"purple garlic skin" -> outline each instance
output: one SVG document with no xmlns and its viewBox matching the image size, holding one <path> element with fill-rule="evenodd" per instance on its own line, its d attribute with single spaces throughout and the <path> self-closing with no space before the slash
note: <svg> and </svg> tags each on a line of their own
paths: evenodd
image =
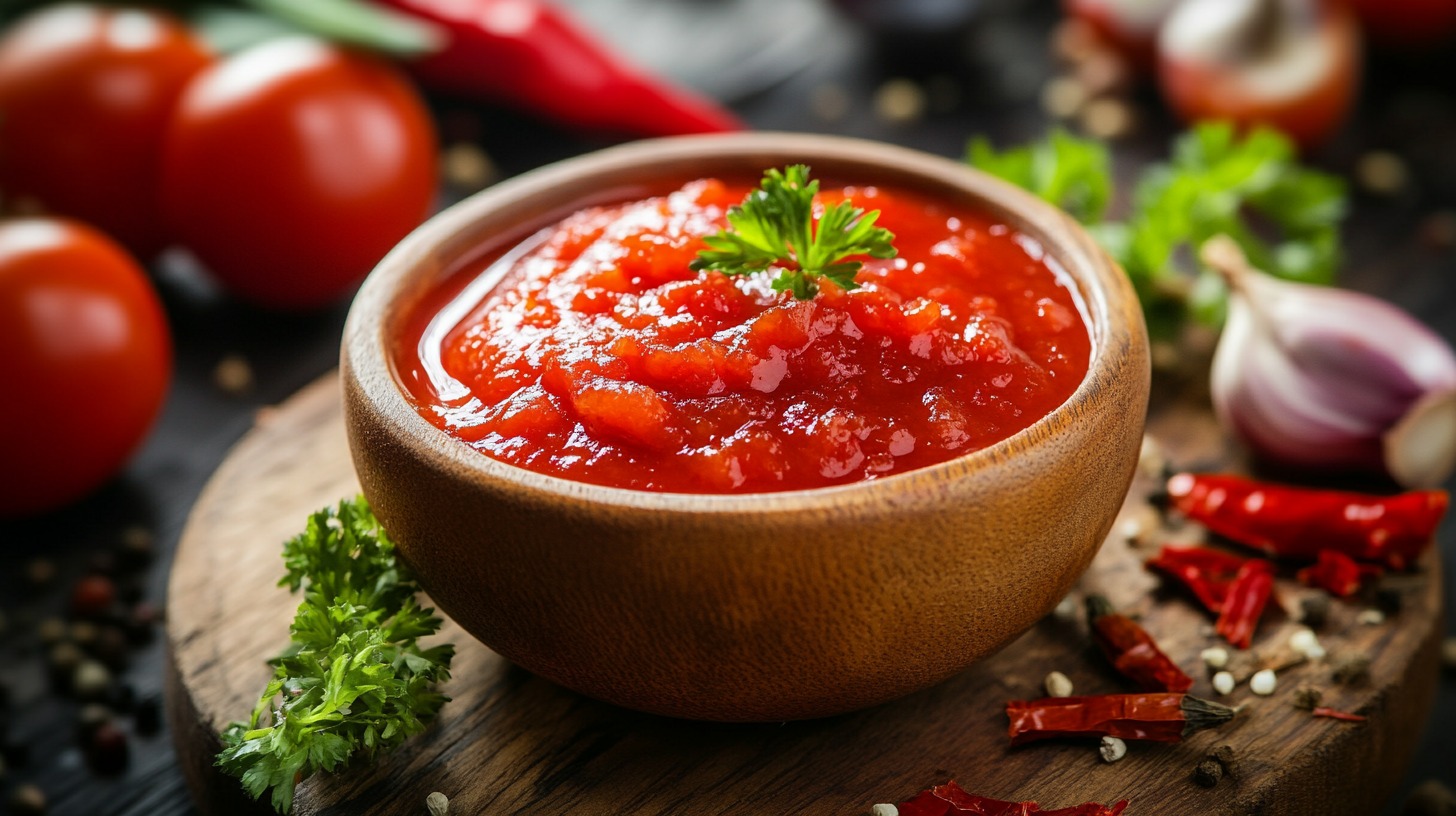
<svg viewBox="0 0 1456 816">
<path fill-rule="evenodd" d="M 1215 410 L 1222 424 L 1257 454 L 1277 464 L 1298 469 L 1384 473 L 1408 487 L 1427 487 L 1442 483 L 1456 465 L 1456 355 L 1442 338 L 1398 308 L 1374 297 L 1350 291 L 1281 281 L 1250 268 L 1236 245 L 1220 237 L 1206 243 L 1203 260 L 1222 274 L 1231 287 L 1228 318 L 1213 361 L 1211 387 Z"/>
</svg>

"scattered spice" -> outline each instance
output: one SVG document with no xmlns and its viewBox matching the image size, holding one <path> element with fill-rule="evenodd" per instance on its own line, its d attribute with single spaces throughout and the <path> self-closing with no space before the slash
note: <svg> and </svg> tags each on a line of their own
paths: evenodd
<svg viewBox="0 0 1456 816">
<path fill-rule="evenodd" d="M 1311 595 L 1300 599 L 1300 611 L 1299 620 L 1313 629 L 1323 628 L 1327 622 L 1330 608 L 1330 598 L 1325 595 Z"/>
<path fill-rule="evenodd" d="M 1376 607 L 1388 616 L 1398 615 L 1404 607 L 1404 595 L 1400 589 L 1390 586 L 1377 587 L 1374 598 Z"/>
<path fill-rule="evenodd" d="M 429 794 L 426 799 L 426 808 L 429 816 L 448 816 L 449 812 L 449 800 L 447 796 L 440 792 L 436 791 Z"/>
<path fill-rule="evenodd" d="M 1239 767 L 1234 749 L 1229 744 L 1220 744 L 1207 753 L 1206 759 L 1214 761 L 1221 765 L 1226 775 L 1233 779 L 1237 779 L 1239 775 Z"/>
<path fill-rule="evenodd" d="M 111 722 L 113 715 L 109 708 L 99 703 L 91 703 L 82 707 L 77 714 L 77 726 L 83 736 L 88 736 L 101 726 Z"/>
<path fill-rule="evenodd" d="M 108 776 L 120 774 L 125 770 L 129 762 L 129 748 L 126 734 L 113 724 L 108 722 L 96 728 L 87 741 L 84 753 L 88 765 L 95 774 Z"/>
<path fill-rule="evenodd" d="M 1205 759 L 1196 766 L 1193 773 L 1193 780 L 1199 785 L 1206 788 L 1211 788 L 1217 785 L 1224 775 L 1223 766 L 1215 760 Z"/>
<path fill-rule="evenodd" d="M 53 645 L 64 639 L 67 634 L 67 625 L 59 618 L 51 617 L 42 620 L 37 627 L 37 637 L 43 645 Z"/>
<path fill-rule="evenodd" d="M 1272 566 L 1267 562 L 1251 558 L 1241 567 L 1230 585 L 1216 624 L 1216 631 L 1237 648 L 1246 649 L 1251 645 L 1257 624 L 1272 593 L 1274 585 Z"/>
<path fill-rule="evenodd" d="M 441 156 L 442 174 L 449 184 L 457 190 L 473 192 L 485 188 L 499 175 L 498 170 L 487 153 L 475 144 L 463 141 L 450 145 Z"/>
<path fill-rule="evenodd" d="M 849 113 L 852 107 L 852 102 L 849 92 L 841 85 L 830 83 L 817 86 L 810 93 L 808 103 L 811 113 L 820 121 L 831 123 L 843 120 Z"/>
<path fill-rule="evenodd" d="M 254 375 L 251 365 L 242 355 L 230 354 L 223 357 L 217 364 L 213 372 L 213 380 L 216 387 L 225 394 L 234 397 L 242 396 L 251 390 L 254 384 Z"/>
<path fill-rule="evenodd" d="M 1006 706 L 1009 723 L 1008 734 L 1014 746 L 1044 739 L 1085 736 L 1090 737 L 1113 736 L 1123 739 L 1177 742 L 1194 732 L 1226 723 L 1234 717 L 1235 709 L 1183 693 L 1154 692 L 1141 694 L 1120 694 L 1043 699 L 1032 701 L 1010 701 Z"/>
<path fill-rule="evenodd" d="M 1346 685 L 1353 685 L 1368 680 L 1371 666 L 1371 659 L 1364 654 L 1350 652 L 1337 655 L 1333 659 L 1331 668 L 1333 681 Z"/>
<path fill-rule="evenodd" d="M 1106 763 L 1113 763 L 1122 759 L 1128 751 L 1125 741 L 1116 737 L 1103 736 L 1098 750 L 1101 757 Z"/>
<path fill-rule="evenodd" d="M 1229 671 L 1219 671 L 1211 678 L 1211 684 L 1214 690 L 1221 696 L 1226 696 L 1234 690 L 1236 684 L 1234 676 Z"/>
<path fill-rule="evenodd" d="M 1134 130 L 1136 122 L 1132 107 L 1126 102 L 1120 99 L 1109 97 L 1101 97 L 1093 100 L 1080 110 L 1079 119 L 1083 128 L 1090 136 L 1105 140 L 1115 140 L 1126 136 Z"/>
<path fill-rule="evenodd" d="M 48 805 L 46 797 L 43 791 L 35 785 L 25 784 L 17 787 L 12 793 L 9 800 L 9 805 L 12 812 L 19 816 L 23 815 L 30 816 L 46 813 Z"/>
<path fill-rule="evenodd" d="M 1325 707 L 1315 707 L 1312 711 L 1313 716 L 1318 717 L 1335 719 L 1350 722 L 1364 722 L 1368 719 L 1364 716 Z"/>
<path fill-rule="evenodd" d="M 1083 84 L 1072 76 L 1059 76 L 1051 79 L 1043 86 L 1040 96 L 1040 102 L 1043 109 L 1049 116 L 1058 119 L 1072 119 L 1081 111 L 1088 101 L 1088 93 Z"/>
<path fill-rule="evenodd" d="M 1293 698 L 1293 705 L 1299 709 L 1312 711 L 1320 707 L 1323 700 L 1323 693 L 1318 687 L 1303 685 L 1296 688 Z"/>
<path fill-rule="evenodd" d="M 36 558 L 27 563 L 26 570 L 26 579 L 32 586 L 37 587 L 45 586 L 55 579 L 56 571 L 55 564 L 50 560 L 42 558 Z"/>
<path fill-rule="evenodd" d="M 1116 613 L 1108 599 L 1096 594 L 1087 596 L 1086 603 L 1088 621 L 1094 639 L 1103 653 L 1117 671 L 1148 691 L 1184 692 L 1191 688 L 1193 680 L 1176 665 L 1157 645 L 1153 638 L 1136 622 L 1124 615 Z"/>
<path fill-rule="evenodd" d="M 1229 659 L 1229 654 L 1227 650 L 1221 647 L 1211 647 L 1203 650 L 1200 654 L 1200 658 L 1208 668 L 1219 670 L 1224 668 L 1228 665 Z"/>
<path fill-rule="evenodd" d="M 879 803 L 871 807 L 870 816 L 899 816 L 899 810 L 894 804 L 884 803 Z"/>
<path fill-rule="evenodd" d="M 1314 559 L 1322 549 L 1335 550 L 1357 559 L 1382 562 L 1398 570 L 1407 567 L 1430 545 L 1432 534 L 1446 511 L 1450 498 L 1444 490 L 1413 491 L 1389 497 L 1341 491 L 1309 489 L 1265 483 L 1231 475 L 1179 473 L 1166 483 L 1174 506 L 1215 533 L 1277 557 Z"/>
<path fill-rule="evenodd" d="M 913 123 L 923 118 L 927 107 L 927 97 L 920 85 L 912 80 L 903 78 L 896 78 L 885 81 L 876 91 L 873 100 L 874 109 L 878 118 L 890 123 L 901 124 Z"/>
<path fill-rule="evenodd" d="M 162 710 L 160 698 L 155 697 L 148 697 L 139 701 L 136 705 L 133 712 L 133 722 L 137 734 L 144 737 L 149 737 L 160 733 L 162 725 Z"/>
<path fill-rule="evenodd" d="M 69 680 L 85 657 L 81 651 L 75 644 L 68 641 L 63 641 L 55 645 L 48 654 L 48 665 L 53 677 L 59 680 Z"/>
<path fill-rule="evenodd" d="M 88 621 L 80 621 L 73 623 L 69 628 L 68 633 L 70 641 L 86 650 L 92 648 L 99 637 L 99 630 L 96 625 Z"/>
<path fill-rule="evenodd" d="M 1119 816 L 1129 803 L 1125 800 L 1106 806 L 1094 803 L 1085 803 L 1072 808 L 1044 811 L 1034 802 L 1012 802 L 987 798 L 968 793 L 953 781 L 921 792 L 913 799 L 899 804 L 895 811 L 898 816 L 1028 816 L 1033 813 L 1037 816 Z"/>
<path fill-rule="evenodd" d="M 1356 622 L 1362 625 L 1369 625 L 1373 626 L 1385 623 L 1385 614 L 1380 609 L 1372 608 L 1368 608 L 1361 611 L 1357 616 Z"/>
<path fill-rule="evenodd" d="M 72 690 L 79 699 L 96 699 L 105 694 L 111 682 L 111 673 L 102 663 L 91 659 L 85 659 L 76 668 L 72 678 Z"/>
<path fill-rule="evenodd" d="M 1395 196 L 1404 190 L 1409 184 L 1409 173 L 1404 160 L 1395 154 L 1387 151 L 1371 151 L 1360 157 L 1355 168 L 1355 177 L 1362 188 L 1372 194 L 1386 196 Z"/>
<path fill-rule="evenodd" d="M 1046 677 L 1044 683 L 1046 694 L 1050 697 L 1069 697 L 1074 693 L 1074 687 L 1072 681 L 1063 673 L 1059 671 L 1052 671 Z"/>
<path fill-rule="evenodd" d="M 1437 779 L 1428 779 L 1416 786 L 1400 811 L 1400 816 L 1456 816 L 1456 793 Z"/>
<path fill-rule="evenodd" d="M 1277 687 L 1277 674 L 1271 669 L 1264 669 L 1255 673 L 1249 681 L 1250 690 L 1256 695 L 1265 696 L 1272 695 Z"/>
<path fill-rule="evenodd" d="M 1380 575 L 1384 571 L 1378 566 L 1359 563 L 1349 556 L 1337 551 L 1325 549 L 1320 551 L 1315 564 L 1301 569 L 1297 572 L 1297 579 L 1305 585 L 1323 589 L 1338 597 L 1350 597 L 1358 593 L 1367 579 Z"/>
<path fill-rule="evenodd" d="M 1312 629 L 1301 627 L 1291 634 L 1289 641 L 1290 648 L 1300 655 L 1312 660 L 1323 659 L 1326 655 L 1325 649 Z"/>
<path fill-rule="evenodd" d="M 148 565 L 155 557 L 155 538 L 153 534 L 148 528 L 138 525 L 132 525 L 122 531 L 118 554 L 124 566 L 136 568 Z"/>
</svg>

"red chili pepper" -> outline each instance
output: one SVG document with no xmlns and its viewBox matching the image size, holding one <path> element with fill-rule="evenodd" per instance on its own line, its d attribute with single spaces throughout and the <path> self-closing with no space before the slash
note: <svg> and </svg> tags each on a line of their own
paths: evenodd
<svg viewBox="0 0 1456 816">
<path fill-rule="evenodd" d="M 1409 565 L 1430 545 L 1433 533 L 1449 505 L 1449 495 L 1443 490 L 1415 491 L 1388 497 L 1349 492 L 1306 489 L 1263 483 L 1235 476 L 1181 473 L 1170 478 L 1167 486 L 1174 507 L 1216 533 L 1274 556 L 1313 560 L 1322 549 L 1334 550 L 1357 559 L 1382 562 L 1398 570 Z"/>
<path fill-rule="evenodd" d="M 1308 586 L 1322 588 L 1339 597 L 1349 597 L 1359 592 L 1365 579 L 1380 575 L 1383 570 L 1378 566 L 1358 563 L 1347 555 L 1333 550 L 1320 550 L 1316 564 L 1299 570 L 1297 574 L 1298 580 Z"/>
<path fill-rule="evenodd" d="M 1225 723 L 1233 718 L 1235 710 L 1226 706 L 1182 693 L 1146 693 L 1121 695 L 1079 696 L 1008 702 L 1006 708 L 1010 724 L 1008 732 L 1013 745 L 1054 738 L 1111 736 L 1123 739 L 1177 742 L 1193 732 Z"/>
<path fill-rule="evenodd" d="M 570 125 L 621 131 L 639 135 L 660 136 L 742 129 L 741 123 L 721 106 L 695 94 L 650 77 L 627 64 L 590 36 L 565 13 L 542 0 L 375 0 L 384 5 L 443 27 L 450 36 L 443 48 L 414 61 L 410 67 L 423 83 L 438 90 L 519 105 Z"/>
<path fill-rule="evenodd" d="M 1150 691 L 1184 692 L 1191 688 L 1193 680 L 1176 665 L 1157 645 L 1154 639 L 1135 621 L 1114 611 L 1109 601 L 1101 595 L 1089 595 L 1086 602 L 1089 624 L 1096 642 L 1117 671 Z"/>
<path fill-rule="evenodd" d="M 1108 806 L 1092 803 L 1085 803 L 1075 807 L 1044 812 L 1036 802 L 1012 802 L 987 798 L 968 793 L 955 782 L 951 781 L 924 791 L 911 800 L 901 803 L 897 808 L 899 816 L 1119 816 L 1127 806 L 1127 799 Z"/>
<path fill-rule="evenodd" d="M 1367 717 L 1326 707 L 1315 707 L 1312 712 L 1313 716 L 1335 719 L 1350 722 L 1365 722 Z"/>
<path fill-rule="evenodd" d="M 1259 559 L 1250 559 L 1240 569 L 1230 587 L 1214 629 L 1231 644 L 1240 649 L 1246 649 L 1250 646 L 1259 619 L 1272 593 L 1274 582 L 1271 563 Z"/>
<path fill-rule="evenodd" d="M 1240 569 L 1248 559 L 1209 548 L 1164 546 L 1158 556 L 1145 563 L 1147 567 L 1180 581 L 1191 591 L 1208 610 L 1216 614 L 1221 612 L 1230 585 Z"/>
</svg>

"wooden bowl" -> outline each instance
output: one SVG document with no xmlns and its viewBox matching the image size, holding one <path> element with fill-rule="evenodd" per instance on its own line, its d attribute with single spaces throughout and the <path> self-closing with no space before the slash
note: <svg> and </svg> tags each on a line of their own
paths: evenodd
<svg viewBox="0 0 1456 816">
<path fill-rule="evenodd" d="M 825 136 L 755 133 L 639 142 L 552 165 L 489 189 L 443 212 L 408 237 L 372 273 L 354 302 L 345 331 L 342 366 L 349 443 L 363 490 L 438 607 L 495 651 L 531 671 L 587 695 L 642 711 L 704 720 L 765 721 L 819 717 L 871 706 L 937 683 L 1005 645 L 1058 603 L 1091 560 L 1119 511 L 1136 464 L 1148 399 L 1149 363 L 1143 316 L 1127 278 L 1073 220 L 1034 197 L 955 162 L 888 145 Z M 817 174 L 856 183 L 891 183 L 983 209 L 1037 240 L 1074 281 L 1084 303 L 1094 350 L 1088 376 L 1066 403 L 1022 432 L 992 447 L 926 468 L 872 481 L 821 489 L 750 495 L 698 495 L 642 492 L 573 482 L 520 469 L 480 454 L 431 425 L 407 403 L 392 371 L 388 350 L 402 320 L 439 283 L 490 247 L 516 240 L 582 206 L 641 195 L 649 188 L 715 174 L 756 177 L 766 167 L 808 162 Z"/>
</svg>

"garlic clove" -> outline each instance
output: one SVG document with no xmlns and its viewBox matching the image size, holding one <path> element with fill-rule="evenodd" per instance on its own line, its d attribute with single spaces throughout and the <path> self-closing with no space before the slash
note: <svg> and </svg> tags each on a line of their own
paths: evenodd
<svg viewBox="0 0 1456 816">
<path fill-rule="evenodd" d="M 1391 476 L 1402 485 L 1413 488 L 1430 488 L 1440 485 L 1456 466 L 1456 390 L 1431 393 L 1419 400 L 1383 437 L 1383 460 Z"/>
<path fill-rule="evenodd" d="M 1264 458 L 1295 468 L 1384 472 L 1410 488 L 1440 483 L 1456 466 L 1456 386 L 1456 357 L 1442 338 L 1391 304 L 1361 293 L 1278 280 L 1250 268 L 1236 242 L 1221 235 L 1203 245 L 1203 261 L 1223 276 L 1231 289 L 1228 318 L 1212 364 L 1211 389 L 1215 410 L 1224 426 Z"/>
</svg>

